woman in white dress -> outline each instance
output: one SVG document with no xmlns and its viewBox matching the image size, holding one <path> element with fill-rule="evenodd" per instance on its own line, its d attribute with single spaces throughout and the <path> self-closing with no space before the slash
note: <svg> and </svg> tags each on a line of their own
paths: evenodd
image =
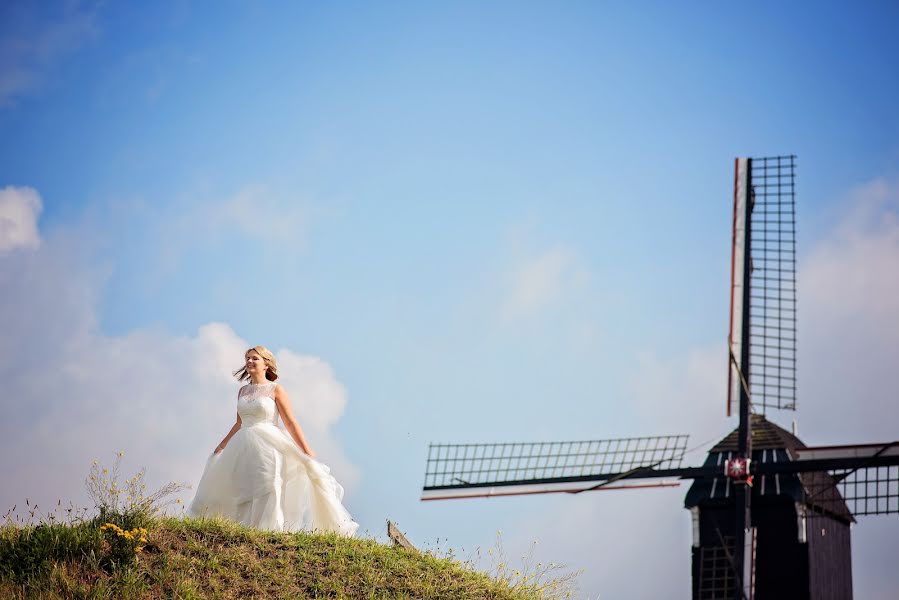
<svg viewBox="0 0 899 600">
<path fill-rule="evenodd" d="M 190 516 L 222 516 L 256 529 L 283 531 L 307 530 L 336 532 L 345 536 L 352 536 L 358 527 L 341 503 L 344 491 L 325 465 L 317 461 L 293 415 L 289 398 L 283 387 L 274 381 L 278 378 L 276 360 L 270 351 L 261 345 L 245 352 L 245 365 L 234 374 L 241 381 L 250 381 L 238 391 L 237 421 L 209 458 L 197 487 L 197 492 L 187 511 Z M 287 432 L 278 427 L 279 415 Z"/>
</svg>

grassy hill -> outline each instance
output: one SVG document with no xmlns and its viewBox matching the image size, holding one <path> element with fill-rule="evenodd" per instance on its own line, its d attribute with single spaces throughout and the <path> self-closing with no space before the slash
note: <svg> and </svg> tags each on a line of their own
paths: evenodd
<svg viewBox="0 0 899 600">
<path fill-rule="evenodd" d="M 382 544 L 366 539 L 346 539 L 328 535 L 266 533 L 218 520 L 197 520 L 165 517 L 146 522 L 146 530 L 102 527 L 100 520 L 71 525 L 47 523 L 36 526 L 7 525 L 0 527 L 0 598 L 253 598 L 399 598 L 492 599 L 524 600 L 565 597 L 566 591 L 561 587 L 522 578 L 502 582 L 475 571 L 458 561 Z"/>
</svg>

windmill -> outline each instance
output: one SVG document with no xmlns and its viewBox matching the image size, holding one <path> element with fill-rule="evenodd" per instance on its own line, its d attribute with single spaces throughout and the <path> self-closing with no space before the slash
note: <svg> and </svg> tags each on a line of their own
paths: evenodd
<svg viewBox="0 0 899 600">
<path fill-rule="evenodd" d="M 683 467 L 689 435 L 676 435 L 560 442 L 430 444 L 421 499 L 430 500 L 676 486 L 683 480 L 693 480 L 684 502 L 693 519 L 692 576 L 693 599 L 761 599 L 774 598 L 843 599 L 852 597 L 849 525 L 860 515 L 899 513 L 899 441 L 810 448 L 766 417 L 769 411 L 796 410 L 796 294 L 795 155 L 758 158 L 739 158 L 735 160 L 730 328 L 728 340 L 728 379 L 726 416 L 737 416 L 738 427 L 710 450 L 703 466 Z"/>
</svg>

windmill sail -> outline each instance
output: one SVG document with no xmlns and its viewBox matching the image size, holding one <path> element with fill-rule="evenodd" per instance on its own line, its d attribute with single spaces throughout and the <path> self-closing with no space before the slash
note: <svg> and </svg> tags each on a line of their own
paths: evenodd
<svg viewBox="0 0 899 600">
<path fill-rule="evenodd" d="M 731 416 L 735 412 L 743 379 L 742 373 L 747 372 L 743 363 L 744 285 L 744 273 L 746 261 L 747 239 L 747 219 L 749 199 L 749 158 L 737 158 L 735 166 L 733 225 L 732 229 L 731 286 L 731 303 L 729 336 L 728 341 L 730 354 L 728 376 L 727 416 Z"/>
<path fill-rule="evenodd" d="M 456 444 L 430 444 L 422 500 L 561 492 L 572 492 L 629 487 L 654 487 L 677 486 L 677 482 L 640 482 L 635 480 L 671 473 L 681 466 L 689 435 L 675 435 L 583 441 L 505 443 Z"/>
<path fill-rule="evenodd" d="M 809 497 L 822 499 L 819 504 L 837 496 L 845 501 L 854 516 L 888 514 L 899 514 L 899 441 L 886 444 L 865 444 L 807 448 L 797 450 L 798 458 L 805 461 L 817 461 L 832 464 L 839 460 L 856 460 L 860 462 L 850 468 L 828 468 L 829 474 L 810 480 L 809 486 Z"/>
<path fill-rule="evenodd" d="M 770 409 L 796 409 L 796 239 L 795 216 L 795 155 L 774 157 L 737 159 L 735 169 L 730 331 L 729 338 L 730 349 L 727 409 L 728 417 L 735 412 L 741 386 L 748 384 L 752 405 L 760 413 Z"/>
</svg>

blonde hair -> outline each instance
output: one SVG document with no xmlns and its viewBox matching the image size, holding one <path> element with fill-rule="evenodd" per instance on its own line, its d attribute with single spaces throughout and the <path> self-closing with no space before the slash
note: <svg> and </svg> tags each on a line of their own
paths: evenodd
<svg viewBox="0 0 899 600">
<path fill-rule="evenodd" d="M 265 376 L 267 380 L 274 381 L 278 379 L 277 368 L 277 363 L 273 353 L 263 346 L 255 346 L 245 351 L 245 357 L 252 351 L 257 353 L 264 361 L 267 367 Z M 236 378 L 241 381 L 246 381 L 250 379 L 249 375 L 245 365 L 233 373 Z"/>
</svg>

